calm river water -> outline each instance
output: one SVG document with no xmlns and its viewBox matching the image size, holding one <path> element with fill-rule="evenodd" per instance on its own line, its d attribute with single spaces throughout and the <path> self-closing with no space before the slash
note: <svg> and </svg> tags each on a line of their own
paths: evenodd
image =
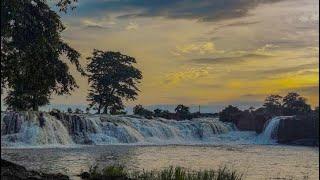
<svg viewBox="0 0 320 180">
<path fill-rule="evenodd" d="M 279 179 L 283 178 L 292 179 L 303 179 L 306 177 L 313 180 L 319 179 L 319 148 L 275 145 L 223 145 L 219 146 L 205 145 L 190 145 L 186 146 L 182 145 L 154 146 L 103 145 L 105 146 L 88 146 L 61 148 L 17 148 L 13 149 L 5 148 L 1 148 L 1 157 L 8 160 L 12 161 L 34 170 L 40 170 L 46 172 L 59 172 L 70 175 L 71 179 L 78 179 L 76 175 L 84 170 L 88 170 L 89 167 L 96 164 L 102 166 L 114 164 L 122 164 L 130 170 L 139 170 L 144 169 L 148 170 L 155 169 L 160 169 L 171 165 L 176 166 L 180 166 L 192 169 L 216 169 L 222 166 L 225 166 L 236 169 L 244 174 L 246 179 L 252 180 L 259 179 Z"/>
</svg>

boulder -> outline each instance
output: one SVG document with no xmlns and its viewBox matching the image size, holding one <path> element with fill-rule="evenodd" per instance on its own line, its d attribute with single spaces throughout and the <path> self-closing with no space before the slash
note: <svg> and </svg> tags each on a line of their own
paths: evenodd
<svg viewBox="0 0 320 180">
<path fill-rule="evenodd" d="M 319 136 L 317 133 L 316 123 L 316 119 L 311 118 L 309 119 L 306 117 L 297 117 L 297 116 L 293 118 L 282 119 L 279 124 L 277 137 L 278 139 L 278 143 L 290 144 L 297 145 L 307 145 L 312 146 L 317 145 L 319 140 Z"/>
<path fill-rule="evenodd" d="M 59 173 L 57 174 L 50 174 L 42 173 L 34 171 L 29 171 L 24 167 L 8 161 L 3 159 L 1 159 L 1 179 L 6 180 L 37 180 L 46 179 L 65 180 L 69 180 L 69 177 L 65 175 Z"/>
<path fill-rule="evenodd" d="M 267 116 L 261 115 L 255 115 L 254 117 L 255 131 L 258 133 L 262 133 L 262 132 L 264 129 L 266 123 L 270 118 L 265 117 Z"/>
</svg>

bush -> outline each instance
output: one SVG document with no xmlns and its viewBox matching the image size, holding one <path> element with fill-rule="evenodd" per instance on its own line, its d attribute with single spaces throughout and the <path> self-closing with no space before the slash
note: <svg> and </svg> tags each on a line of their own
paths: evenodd
<svg viewBox="0 0 320 180">
<path fill-rule="evenodd" d="M 144 117 L 150 119 L 154 116 L 153 112 L 142 107 L 144 106 L 140 105 L 137 105 L 133 108 L 133 112 L 135 115 L 139 115 Z"/>
<path fill-rule="evenodd" d="M 238 109 L 238 108 L 231 105 L 229 105 L 229 106 L 222 110 L 219 114 L 219 119 L 224 122 L 235 122 L 237 120 L 237 116 L 239 116 L 240 115 L 242 111 Z"/>
<path fill-rule="evenodd" d="M 180 119 L 192 119 L 192 117 L 189 110 L 189 107 L 185 106 L 181 104 L 179 105 L 175 108 L 176 115 L 177 114 L 179 118 Z"/>
<path fill-rule="evenodd" d="M 243 175 L 233 170 L 231 170 L 225 167 L 221 168 L 217 170 L 205 170 L 195 171 L 189 170 L 185 168 L 179 167 L 173 167 L 171 166 L 160 171 L 137 171 L 129 173 L 121 166 L 110 166 L 103 169 L 99 171 L 96 166 L 92 168 L 91 167 L 89 173 L 82 173 L 82 177 L 89 180 L 112 179 L 125 179 L 148 180 L 242 180 Z"/>
</svg>

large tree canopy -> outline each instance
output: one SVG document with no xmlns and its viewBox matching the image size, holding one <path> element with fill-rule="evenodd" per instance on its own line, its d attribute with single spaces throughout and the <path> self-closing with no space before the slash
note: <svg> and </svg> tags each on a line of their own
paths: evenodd
<svg viewBox="0 0 320 180">
<path fill-rule="evenodd" d="M 23 110 L 31 108 L 37 110 L 38 106 L 47 104 L 52 93 L 62 94 L 71 93 L 69 92 L 78 86 L 69 71 L 68 66 L 64 60 L 66 59 L 77 67 L 78 71 L 84 74 L 79 62 L 80 54 L 63 41 L 60 34 L 65 28 L 60 20 L 59 16 L 55 11 L 51 10 L 45 0 L 1 0 L 1 87 L 8 87 L 8 95 L 6 98 L 6 103 L 13 108 Z M 68 3 L 64 4 L 65 0 L 61 0 L 60 3 L 61 10 L 66 11 Z M 62 56 L 66 57 L 63 59 Z"/>
<path fill-rule="evenodd" d="M 137 91 L 139 91 L 137 85 L 142 78 L 141 72 L 136 68 L 132 65 L 136 62 L 135 58 L 122 54 L 118 52 L 106 52 L 98 50 L 94 50 L 92 58 L 91 56 L 86 59 L 92 60 L 87 67 L 89 79 L 89 83 L 91 87 L 88 97 L 88 99 L 91 103 L 90 105 L 95 107 L 98 111 L 98 114 L 103 109 L 105 114 L 106 112 L 115 113 L 124 108 L 123 104 L 122 99 L 131 100 L 135 100 L 137 95 Z"/>
</svg>

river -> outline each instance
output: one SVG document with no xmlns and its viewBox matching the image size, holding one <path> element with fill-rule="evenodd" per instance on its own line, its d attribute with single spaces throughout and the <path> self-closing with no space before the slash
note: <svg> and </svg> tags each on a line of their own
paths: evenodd
<svg viewBox="0 0 320 180">
<path fill-rule="evenodd" d="M 1 155 L 2 158 L 15 162 L 30 169 L 53 173 L 60 172 L 68 175 L 73 179 L 79 179 L 77 176 L 80 172 L 88 170 L 91 165 L 98 165 L 102 167 L 108 165 L 123 165 L 130 170 L 146 170 L 159 169 L 170 166 L 180 166 L 192 169 L 215 169 L 225 166 L 235 169 L 244 174 L 245 179 L 253 180 L 260 179 L 279 179 L 283 178 L 300 180 L 306 178 L 314 180 L 319 179 L 319 149 L 314 147 L 289 146 L 279 145 L 241 145 L 163 145 L 159 146 L 149 145 L 99 145 L 85 146 L 63 147 L 22 148 L 2 148 Z"/>
</svg>

